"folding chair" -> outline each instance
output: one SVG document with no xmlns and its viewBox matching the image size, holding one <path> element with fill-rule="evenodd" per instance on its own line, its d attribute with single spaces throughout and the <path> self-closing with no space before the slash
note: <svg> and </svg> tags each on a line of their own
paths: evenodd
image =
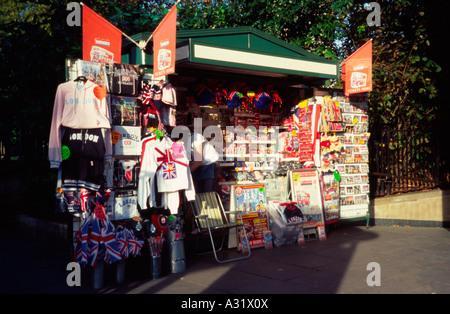
<svg viewBox="0 0 450 314">
<path fill-rule="evenodd" d="M 216 192 L 208 192 L 206 193 L 197 193 L 192 208 L 197 229 L 199 234 L 208 234 L 210 238 L 214 255 L 217 262 L 222 263 L 245 259 L 250 257 L 251 253 L 249 243 L 243 223 L 242 218 L 239 223 L 240 212 L 234 211 L 233 212 L 224 210 L 220 197 Z M 246 241 L 241 245 L 247 245 L 247 254 L 237 257 L 226 259 L 219 259 L 217 252 L 222 249 L 225 237 L 229 234 L 229 230 L 235 228 L 242 228 L 244 237 Z M 222 232 L 222 243 L 219 249 L 215 247 L 213 232 L 215 234 Z M 235 221 L 231 221 L 229 214 L 236 214 Z"/>
</svg>

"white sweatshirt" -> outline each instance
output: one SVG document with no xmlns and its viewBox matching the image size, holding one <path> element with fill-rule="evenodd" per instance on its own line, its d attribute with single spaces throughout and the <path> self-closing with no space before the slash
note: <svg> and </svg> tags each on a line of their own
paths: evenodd
<svg viewBox="0 0 450 314">
<path fill-rule="evenodd" d="M 163 103 L 173 106 L 177 106 L 177 103 L 176 92 L 172 85 L 169 83 L 167 84 L 166 84 L 162 90 L 162 99 L 161 99 Z"/>
<path fill-rule="evenodd" d="M 195 190 L 189 166 L 189 161 L 187 158 L 183 143 L 179 141 L 174 143 L 170 138 L 165 137 L 161 139 L 156 139 L 156 136 L 143 141 L 141 160 L 141 167 L 139 175 L 138 190 L 138 203 L 141 209 L 147 209 L 147 198 L 150 207 L 156 207 L 155 196 L 155 184 L 160 192 L 166 193 L 163 200 L 166 202 L 165 207 L 170 209 L 173 214 L 178 208 L 179 201 L 178 196 L 178 190 L 185 190 L 186 198 L 190 201 L 195 200 Z"/>
<path fill-rule="evenodd" d="M 61 149 L 61 144 L 63 127 L 75 129 L 90 129 L 101 128 L 105 129 L 104 138 L 106 152 L 105 159 L 110 159 L 112 152 L 111 131 L 111 127 L 109 119 L 109 109 L 106 100 L 106 93 L 104 89 L 102 94 L 102 88 L 90 81 L 86 81 L 86 84 L 69 81 L 58 86 L 55 98 L 51 128 L 49 139 L 49 157 L 51 168 L 58 168 L 62 160 Z"/>
</svg>

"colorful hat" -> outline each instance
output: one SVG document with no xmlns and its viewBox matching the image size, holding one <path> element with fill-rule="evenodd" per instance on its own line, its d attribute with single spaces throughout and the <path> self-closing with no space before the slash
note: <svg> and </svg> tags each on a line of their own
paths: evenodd
<svg viewBox="0 0 450 314">
<path fill-rule="evenodd" d="M 215 95 L 205 84 L 200 84 L 195 90 L 195 96 L 196 102 L 198 106 L 208 106 Z"/>
<path fill-rule="evenodd" d="M 254 98 L 254 104 L 256 109 L 263 110 L 268 109 L 272 104 L 272 100 L 271 96 L 267 93 L 266 92 L 262 92 L 260 93 L 255 95 Z"/>
<path fill-rule="evenodd" d="M 227 92 L 224 88 L 220 88 L 220 87 L 215 90 L 215 100 L 218 105 L 221 104 L 226 104 L 227 98 Z"/>
<path fill-rule="evenodd" d="M 226 101 L 226 104 L 228 108 L 233 109 L 238 107 L 244 104 L 246 100 L 244 95 L 241 93 L 237 91 L 232 91 L 229 95 Z"/>
</svg>

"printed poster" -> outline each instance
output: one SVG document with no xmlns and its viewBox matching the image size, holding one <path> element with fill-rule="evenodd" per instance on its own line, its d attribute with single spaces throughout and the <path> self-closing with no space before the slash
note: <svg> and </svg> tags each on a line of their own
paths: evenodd
<svg viewBox="0 0 450 314">
<path fill-rule="evenodd" d="M 258 185 L 247 185 L 245 186 L 241 185 L 237 185 L 233 187 L 234 194 L 235 198 L 235 210 L 241 211 L 247 213 L 254 212 L 258 212 L 261 210 L 265 210 L 266 197 L 265 194 L 265 184 L 260 184 Z"/>
<path fill-rule="evenodd" d="M 266 210 L 262 210 L 258 212 L 254 212 L 242 215 L 242 218 L 246 234 L 248 238 L 249 242 L 251 248 L 264 246 L 264 231 L 269 230 L 268 225 L 267 212 Z"/>
<path fill-rule="evenodd" d="M 249 242 L 251 248 L 264 246 L 264 231 L 269 230 L 266 206 L 265 184 L 259 184 L 257 185 L 247 185 L 243 186 L 241 185 L 233 186 L 233 194 L 234 208 L 235 210 L 244 212 L 242 218 L 244 226 Z"/>
<path fill-rule="evenodd" d="M 324 223 L 323 219 L 321 191 L 318 173 L 316 170 L 295 170 L 290 173 L 292 200 L 297 202 L 300 206 L 305 218 L 304 228 L 317 226 Z"/>
</svg>

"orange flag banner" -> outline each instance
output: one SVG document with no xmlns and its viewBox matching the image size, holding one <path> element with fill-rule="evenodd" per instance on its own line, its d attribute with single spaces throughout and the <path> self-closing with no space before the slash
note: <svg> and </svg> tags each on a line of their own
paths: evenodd
<svg viewBox="0 0 450 314">
<path fill-rule="evenodd" d="M 121 63 L 122 32 L 117 28 L 85 5 L 83 5 L 82 29 L 83 43 L 83 60 L 110 63 L 112 62 Z"/>
<path fill-rule="evenodd" d="M 341 66 L 345 95 L 348 96 L 352 94 L 368 92 L 372 91 L 372 39 L 362 46 L 345 60 Z"/>
<path fill-rule="evenodd" d="M 175 4 L 164 18 L 153 33 L 153 71 L 154 77 L 159 77 L 171 74 L 175 72 L 175 63 L 176 41 L 177 8 Z"/>
</svg>

